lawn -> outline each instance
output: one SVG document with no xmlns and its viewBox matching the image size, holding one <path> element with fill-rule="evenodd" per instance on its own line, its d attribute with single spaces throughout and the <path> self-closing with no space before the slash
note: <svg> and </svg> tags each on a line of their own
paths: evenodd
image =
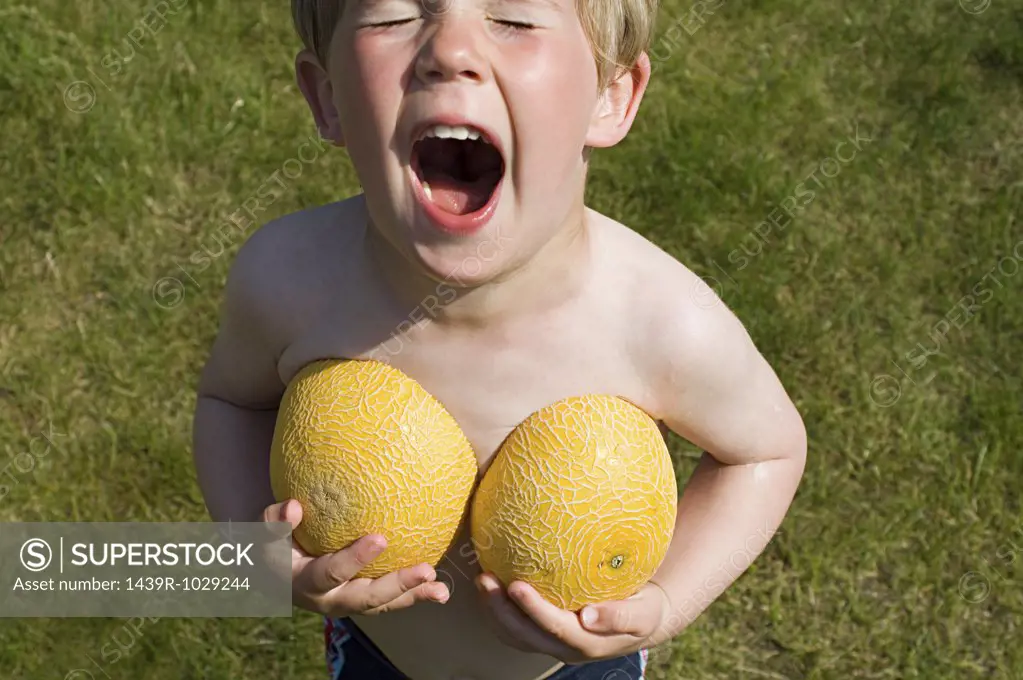
<svg viewBox="0 0 1023 680">
<path fill-rule="evenodd" d="M 804 482 L 780 533 L 752 568 L 688 630 L 653 655 L 651 679 L 1023 678 L 1023 305 L 1023 0 L 908 1 L 758 0 L 706 2 L 703 24 L 692 23 L 688 1 L 668 0 L 652 55 L 655 76 L 633 133 L 621 146 L 596 156 L 589 193 L 590 204 L 635 228 L 700 273 L 742 320 L 788 388 L 809 427 L 810 453 Z M 260 221 L 357 192 L 354 174 L 342 151 L 303 145 L 315 132 L 290 72 L 296 44 L 285 1 L 175 0 L 163 22 L 128 0 L 0 1 L 0 498 L 0 521 L 204 521 L 205 512 L 191 466 L 190 427 L 197 376 L 214 332 L 224 278 L 232 256 L 258 225 L 227 222 L 276 173 L 287 185 Z M 126 635 L 124 619 L 0 619 L 0 677 L 13 679 L 148 680 L 324 678 L 319 619 L 298 611 L 293 619 L 160 619 Z M 672 441 L 683 478 L 696 462 L 692 446 Z M 122 659 L 105 664 L 99 651 L 113 640 L 123 646 Z M 779 206 L 799 207 L 790 221 Z"/>
</svg>

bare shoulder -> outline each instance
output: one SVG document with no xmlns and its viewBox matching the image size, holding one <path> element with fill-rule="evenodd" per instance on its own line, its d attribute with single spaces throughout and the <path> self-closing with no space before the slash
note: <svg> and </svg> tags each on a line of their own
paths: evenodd
<svg viewBox="0 0 1023 680">
<path fill-rule="evenodd" d="M 262 226 L 244 243 L 231 267 L 225 297 L 236 301 L 253 320 L 270 329 L 278 328 L 285 333 L 290 322 L 305 309 L 316 304 L 326 291 L 332 289 L 331 283 L 351 269 L 349 259 L 358 256 L 358 248 L 351 247 L 363 236 L 364 222 L 361 213 L 361 196 L 316 207 L 283 216 Z"/>
<path fill-rule="evenodd" d="M 321 276 L 323 272 L 316 271 L 317 267 L 337 266 L 339 256 L 351 255 L 347 242 L 361 237 L 364 224 L 361 211 L 361 196 L 342 201 L 315 207 L 285 215 L 263 225 L 243 244 L 232 266 L 231 275 L 239 279 L 239 283 L 275 289 L 288 282 Z"/>
<path fill-rule="evenodd" d="M 621 294 L 627 327 L 628 353 L 641 375 L 656 416 L 677 433 L 710 452 L 723 463 L 742 464 L 782 457 L 805 456 L 805 433 L 801 419 L 771 366 L 759 351 L 743 324 L 711 287 L 677 259 L 636 232 L 610 221 L 601 232 L 611 261 L 620 266 Z"/>
<path fill-rule="evenodd" d="M 361 238 L 364 222 L 360 218 L 359 197 L 286 215 L 263 225 L 243 244 L 231 265 L 223 295 L 217 336 L 200 382 L 200 392 L 242 405 L 265 405 L 274 403 L 283 389 L 277 368 L 281 354 L 322 307 L 332 291 L 341 290 L 346 274 L 359 268 L 349 266 L 360 250 L 351 246 Z"/>
<path fill-rule="evenodd" d="M 658 355 L 651 351 L 660 347 L 669 350 L 675 361 L 706 350 L 728 340 L 745 341 L 749 337 L 740 321 L 708 284 L 678 259 L 634 230 L 611 219 L 601 216 L 599 230 L 606 269 L 624 303 L 637 353 L 654 358 Z"/>
</svg>

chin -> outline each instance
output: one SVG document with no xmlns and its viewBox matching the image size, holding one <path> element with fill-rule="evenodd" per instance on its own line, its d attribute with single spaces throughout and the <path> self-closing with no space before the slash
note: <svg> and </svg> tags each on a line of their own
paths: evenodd
<svg viewBox="0 0 1023 680">
<path fill-rule="evenodd" d="M 491 240 L 482 239 L 478 241 L 463 241 L 452 243 L 413 243 L 412 248 L 415 258 L 425 274 L 437 281 L 448 284 L 452 288 L 470 288 L 487 283 L 499 277 L 504 270 L 508 255 L 498 250 Z"/>
</svg>

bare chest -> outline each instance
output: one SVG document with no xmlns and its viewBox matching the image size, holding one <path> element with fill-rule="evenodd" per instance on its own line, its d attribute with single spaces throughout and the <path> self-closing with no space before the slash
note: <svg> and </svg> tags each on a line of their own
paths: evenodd
<svg viewBox="0 0 1023 680">
<path fill-rule="evenodd" d="M 481 471 L 485 471 L 504 439 L 529 415 L 544 406 L 570 396 L 597 393 L 611 394 L 627 398 L 641 406 L 648 400 L 645 389 L 633 371 L 620 333 L 602 319 L 565 316 L 526 328 L 453 333 L 425 324 L 399 336 L 385 335 L 376 343 L 355 340 L 374 336 L 370 333 L 340 333 L 327 326 L 314 329 L 291 345 L 282 356 L 278 369 L 285 384 L 305 363 L 322 358 L 376 359 L 389 363 L 416 380 L 449 410 L 474 448 Z"/>
</svg>

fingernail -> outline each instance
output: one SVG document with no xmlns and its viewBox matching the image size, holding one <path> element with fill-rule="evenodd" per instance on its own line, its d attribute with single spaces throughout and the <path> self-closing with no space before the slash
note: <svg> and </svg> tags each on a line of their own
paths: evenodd
<svg viewBox="0 0 1023 680">
<path fill-rule="evenodd" d="M 435 597 L 436 601 L 442 604 L 447 602 L 449 598 L 449 594 L 446 592 L 438 596 Z"/>
<path fill-rule="evenodd" d="M 595 623 L 598 617 L 597 612 L 588 607 L 583 609 L 581 617 L 584 625 L 591 625 Z"/>
<path fill-rule="evenodd" d="M 379 537 L 373 537 L 365 542 L 360 551 L 362 560 L 366 561 L 374 559 L 382 552 L 383 544 Z"/>
</svg>

